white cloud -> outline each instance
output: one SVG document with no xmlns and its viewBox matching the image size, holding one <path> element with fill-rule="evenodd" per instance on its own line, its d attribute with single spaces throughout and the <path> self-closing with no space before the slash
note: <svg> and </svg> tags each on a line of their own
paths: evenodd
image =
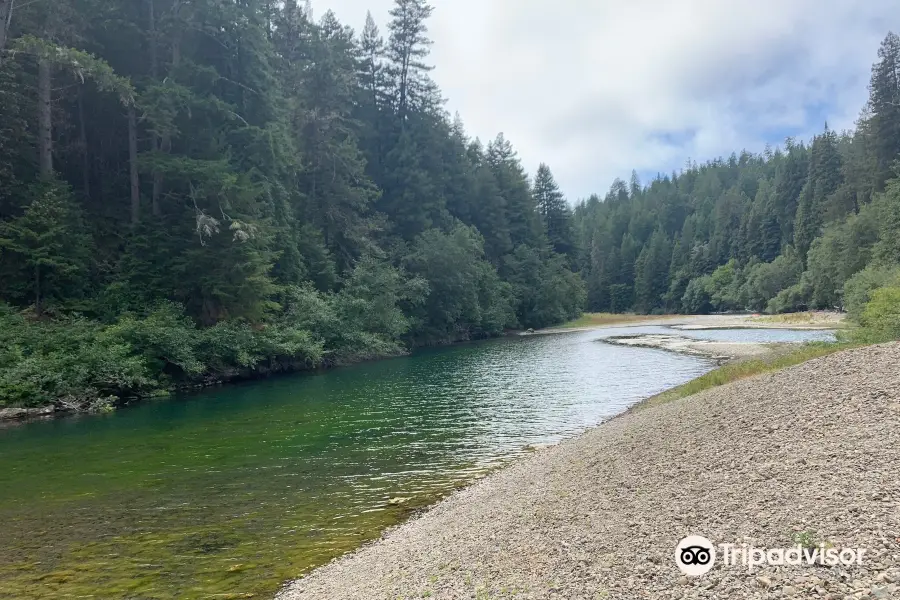
<svg viewBox="0 0 900 600">
<path fill-rule="evenodd" d="M 753 2 L 717 0 L 501 0 L 432 0 L 436 10 L 431 21 L 433 75 L 448 100 L 447 110 L 460 112 L 471 135 L 487 140 L 501 131 L 511 140 L 529 171 L 547 161 L 570 200 L 605 191 L 615 177 L 627 178 L 633 168 L 641 172 L 666 172 L 680 168 L 688 157 L 700 161 L 745 148 L 755 152 L 789 134 L 805 138 L 821 130 L 825 118 L 834 129 L 851 127 L 867 96 L 866 85 L 879 43 L 889 29 L 900 29 L 896 0 L 757 0 Z M 316 15 L 332 8 L 341 20 L 359 30 L 369 8 L 384 32 L 392 0 L 313 0 Z"/>
</svg>

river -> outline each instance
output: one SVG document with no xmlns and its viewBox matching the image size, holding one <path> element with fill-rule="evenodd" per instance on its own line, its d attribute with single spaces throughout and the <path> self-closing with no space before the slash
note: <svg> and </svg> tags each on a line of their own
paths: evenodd
<svg viewBox="0 0 900 600">
<path fill-rule="evenodd" d="M 715 366 L 711 361 L 656 350 L 618 347 L 595 341 L 602 336 L 665 333 L 728 341 L 800 341 L 831 338 L 830 332 L 771 330 L 676 331 L 651 326 L 517 337 L 419 352 L 410 357 L 375 362 L 313 375 L 296 375 L 221 388 L 187 398 L 145 402 L 112 414 L 32 423 L 0 430 L 0 597 L 171 600 L 218 598 L 272 598 L 279 584 L 379 536 L 382 530 L 537 445 L 555 443 L 595 426 L 644 398 L 703 374 Z"/>
</svg>

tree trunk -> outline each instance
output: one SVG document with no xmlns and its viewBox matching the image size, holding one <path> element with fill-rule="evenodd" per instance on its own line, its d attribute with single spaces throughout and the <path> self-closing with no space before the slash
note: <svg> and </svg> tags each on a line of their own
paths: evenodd
<svg viewBox="0 0 900 600">
<path fill-rule="evenodd" d="M 151 204 L 151 209 L 154 216 L 160 216 L 160 210 L 159 199 L 161 194 L 163 182 L 162 175 L 159 173 L 154 172 L 153 176 L 153 180 Z M 154 152 L 158 151 L 160 147 L 158 139 L 154 136 L 152 143 Z"/>
<path fill-rule="evenodd" d="M 173 39 L 172 44 L 171 67 L 170 65 L 169 76 L 173 76 L 174 71 L 179 67 L 181 60 L 181 37 L 180 32 L 176 32 Z M 164 181 L 161 173 L 154 174 L 153 193 L 153 215 L 158 216 L 162 213 L 158 201 L 162 191 Z M 162 136 L 158 147 L 162 152 L 167 154 L 171 152 L 172 144 L 171 135 L 167 133 Z"/>
<path fill-rule="evenodd" d="M 154 79 L 158 79 L 159 72 L 158 57 L 158 44 L 156 27 L 155 8 L 154 0 L 148 0 L 148 21 L 149 43 L 149 50 L 151 65 L 151 74 Z"/>
<path fill-rule="evenodd" d="M 0 64 L 2 64 L 3 58 L 2 52 L 5 48 L 8 33 L 12 17 L 14 0 L 0 0 Z"/>
<path fill-rule="evenodd" d="M 91 195 L 90 182 L 90 177 L 91 173 L 86 130 L 86 123 L 84 111 L 83 90 L 80 86 L 78 96 L 79 139 L 79 144 L 82 155 L 82 166 L 83 188 L 84 196 L 89 199 Z"/>
<path fill-rule="evenodd" d="M 137 145 L 137 124 L 135 107 L 132 105 L 128 107 L 128 124 L 130 175 L 131 191 L 131 222 L 132 226 L 138 224 L 140 217 L 140 186 L 137 160 L 138 156 Z"/>
<path fill-rule="evenodd" d="M 35 301 L 35 311 L 37 316 L 40 317 L 42 314 L 41 293 L 40 265 L 35 265 L 34 287 Z"/>
<path fill-rule="evenodd" d="M 159 79 L 159 69 L 158 46 L 155 11 L 155 0 L 148 0 L 148 21 L 151 69 L 151 75 L 155 81 Z M 154 172 L 151 199 L 151 211 L 154 216 L 159 216 L 160 212 L 159 199 L 161 195 L 163 182 L 162 176 L 159 172 Z M 160 147 L 160 139 L 154 134 L 151 142 L 154 153 L 159 151 Z"/>
<path fill-rule="evenodd" d="M 48 178 L 53 176 L 52 136 L 51 75 L 51 64 L 45 59 L 40 59 L 38 67 L 38 106 L 39 112 L 38 127 L 40 176 Z"/>
<path fill-rule="evenodd" d="M 172 46 L 172 59 L 171 70 L 173 71 L 180 65 L 181 57 L 180 33 L 177 33 Z"/>
</svg>

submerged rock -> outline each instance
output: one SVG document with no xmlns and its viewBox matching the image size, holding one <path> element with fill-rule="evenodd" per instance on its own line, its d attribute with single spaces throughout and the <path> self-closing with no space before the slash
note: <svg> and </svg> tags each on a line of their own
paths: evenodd
<svg viewBox="0 0 900 600">
<path fill-rule="evenodd" d="M 0 409 L 0 421 L 7 420 L 15 420 L 32 418 L 52 415 L 55 411 L 55 407 L 30 408 L 10 408 Z"/>
</svg>

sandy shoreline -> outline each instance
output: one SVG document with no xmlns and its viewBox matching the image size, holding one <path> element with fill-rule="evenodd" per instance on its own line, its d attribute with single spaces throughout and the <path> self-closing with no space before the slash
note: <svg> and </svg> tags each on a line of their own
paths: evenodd
<svg viewBox="0 0 900 600">
<path fill-rule="evenodd" d="M 725 328 L 819 330 L 836 329 L 845 326 L 845 314 L 827 311 L 815 311 L 804 313 L 781 315 L 717 315 L 691 316 L 684 318 L 676 318 L 668 325 L 676 329 L 695 330 Z"/>
<path fill-rule="evenodd" d="M 645 334 L 634 336 L 617 336 L 599 339 L 598 342 L 624 346 L 657 349 L 693 356 L 711 359 L 719 363 L 764 356 L 771 353 L 777 345 L 757 342 L 725 342 L 702 340 L 675 335 L 655 334 Z"/>
<path fill-rule="evenodd" d="M 619 600 L 697 598 L 824 598 L 834 600 L 900 598 L 900 404 L 900 342 L 836 353 L 780 372 L 739 381 L 666 404 L 624 414 L 576 438 L 539 451 L 445 499 L 419 517 L 386 532 L 382 539 L 319 569 L 283 589 L 278 600 L 312 599 L 483 598 L 606 598 Z M 745 567 L 717 564 L 709 574 L 690 580 L 677 569 L 673 555 L 677 541 L 688 534 L 704 535 L 715 543 L 750 543 L 763 548 L 791 547 L 797 539 L 827 542 L 839 548 L 866 548 L 865 564 L 838 568 L 819 565 L 762 567 L 749 574 Z"/>
<path fill-rule="evenodd" d="M 670 327 L 674 329 L 689 330 L 722 329 L 782 329 L 805 330 L 826 330 L 842 328 L 845 324 L 845 314 L 826 311 L 817 311 L 792 315 L 764 315 L 742 314 L 650 316 L 634 315 L 632 320 L 628 320 L 575 327 L 552 327 L 539 330 L 532 333 L 522 333 L 518 335 L 535 335 L 587 331 L 611 327 L 624 328 L 651 326 Z"/>
</svg>

